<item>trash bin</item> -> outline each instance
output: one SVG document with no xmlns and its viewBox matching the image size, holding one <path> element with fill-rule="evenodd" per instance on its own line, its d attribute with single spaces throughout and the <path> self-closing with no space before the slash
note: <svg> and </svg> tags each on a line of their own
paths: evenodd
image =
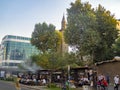
<svg viewBox="0 0 120 90">
<path fill-rule="evenodd" d="M 90 90 L 88 85 L 83 85 L 83 90 Z"/>
</svg>

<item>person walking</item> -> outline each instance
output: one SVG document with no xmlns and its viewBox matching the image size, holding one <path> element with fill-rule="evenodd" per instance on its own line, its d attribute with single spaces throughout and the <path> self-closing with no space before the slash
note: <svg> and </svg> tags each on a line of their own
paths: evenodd
<svg viewBox="0 0 120 90">
<path fill-rule="evenodd" d="M 116 75 L 114 78 L 114 90 L 118 90 L 119 86 L 119 75 Z"/>
<path fill-rule="evenodd" d="M 104 77 L 101 81 L 101 84 L 102 90 L 107 90 L 108 86 L 108 84 L 106 80 L 105 79 Z"/>
<path fill-rule="evenodd" d="M 19 84 L 20 78 L 19 76 L 15 77 L 14 78 L 14 79 L 16 90 L 21 90 L 20 83 Z"/>
<path fill-rule="evenodd" d="M 109 74 L 106 74 L 106 80 L 109 86 L 110 81 L 110 77 Z"/>
</svg>

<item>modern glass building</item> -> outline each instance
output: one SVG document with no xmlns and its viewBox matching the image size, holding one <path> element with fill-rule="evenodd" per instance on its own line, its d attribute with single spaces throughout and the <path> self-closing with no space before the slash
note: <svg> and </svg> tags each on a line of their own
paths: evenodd
<svg viewBox="0 0 120 90">
<path fill-rule="evenodd" d="M 2 39 L 1 48 L 0 55 L 2 63 L 1 62 L 2 66 L 10 66 L 15 67 L 20 63 L 24 62 L 25 60 L 29 60 L 31 55 L 38 54 L 39 52 L 39 51 L 36 47 L 31 45 L 30 40 L 31 39 L 27 37 L 17 36 L 11 35 L 7 35 Z"/>
</svg>

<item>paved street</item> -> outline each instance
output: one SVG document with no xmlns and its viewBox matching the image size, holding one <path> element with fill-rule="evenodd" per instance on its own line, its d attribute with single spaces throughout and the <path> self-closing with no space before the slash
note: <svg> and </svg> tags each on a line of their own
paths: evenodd
<svg viewBox="0 0 120 90">
<path fill-rule="evenodd" d="M 14 84 L 14 83 L 4 81 L 0 81 L 0 90 L 16 90 Z M 38 86 L 31 86 L 21 85 L 21 90 L 45 90 L 44 87 Z M 113 86 L 109 86 L 107 90 L 114 90 L 114 87 Z M 82 88 L 77 88 L 74 90 L 85 90 Z M 90 89 L 84 89 L 87 90 L 96 90 L 98 89 L 94 89 L 88 88 Z M 119 89 L 120 90 L 120 86 Z"/>
<path fill-rule="evenodd" d="M 0 90 L 16 90 L 14 86 L 13 85 L 13 84 L 8 83 L 1 81 L 0 82 Z"/>
<path fill-rule="evenodd" d="M 85 88 L 84 89 L 82 88 L 77 88 L 74 90 L 101 90 L 99 89 L 94 88 L 94 89 L 90 87 L 89 89 Z M 109 86 L 106 90 L 114 90 L 114 87 L 113 86 Z M 120 86 L 119 89 L 120 90 Z"/>
<path fill-rule="evenodd" d="M 14 83 L 4 81 L 0 81 L 0 90 L 16 90 Z M 36 89 L 25 87 L 27 86 L 22 85 L 21 88 L 21 90 L 36 90 Z M 37 90 L 38 90 L 38 89 L 37 88 Z M 40 89 L 39 88 L 39 90 L 40 90 Z"/>
<path fill-rule="evenodd" d="M 114 90 L 114 87 L 113 86 L 109 86 L 108 89 L 109 90 Z M 120 86 L 119 89 L 117 90 L 120 90 Z"/>
<path fill-rule="evenodd" d="M 107 86 L 109 87 L 105 90 L 114 90 L 114 87 L 112 86 Z M 89 89 L 92 90 L 96 90 L 96 89 Z M 98 88 L 97 90 L 100 90 Z M 119 89 L 120 90 L 120 86 Z"/>
</svg>

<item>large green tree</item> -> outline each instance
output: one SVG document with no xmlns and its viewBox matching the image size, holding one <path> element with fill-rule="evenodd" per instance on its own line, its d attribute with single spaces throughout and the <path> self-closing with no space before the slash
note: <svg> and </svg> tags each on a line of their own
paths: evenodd
<svg viewBox="0 0 120 90">
<path fill-rule="evenodd" d="M 32 35 L 31 41 L 32 45 L 36 46 L 40 51 L 41 53 L 39 55 L 35 55 L 31 56 L 32 61 L 36 63 L 38 65 L 45 69 L 49 69 L 58 68 L 57 60 L 59 59 L 56 59 L 60 50 L 59 50 L 61 42 L 62 36 L 61 38 L 61 33 L 57 30 L 55 30 L 55 26 L 51 24 L 47 25 L 44 21 L 44 23 L 41 24 L 41 23 L 36 24 L 33 32 Z M 61 56 L 60 53 L 59 56 Z"/>
<path fill-rule="evenodd" d="M 110 11 L 106 10 L 105 8 L 100 5 L 95 9 L 91 8 L 91 6 L 88 2 L 82 3 L 81 4 L 81 0 L 76 0 L 75 3 L 71 3 L 71 7 L 68 9 L 67 10 L 68 15 L 67 19 L 68 25 L 67 23 L 67 28 L 65 32 L 65 39 L 66 43 L 67 43 L 72 46 L 76 47 L 78 53 L 78 59 L 81 60 L 83 59 L 83 56 L 90 55 L 92 60 L 95 62 L 106 60 L 108 60 L 112 58 L 114 54 L 112 53 L 114 53 L 113 49 L 111 49 L 113 44 L 114 44 L 116 37 L 117 39 L 118 32 L 116 28 L 117 21 L 116 20 L 114 17 L 114 15 L 112 15 Z"/>
<path fill-rule="evenodd" d="M 99 35 L 96 31 L 96 19 L 94 11 L 90 4 L 88 2 L 84 3 L 83 4 L 80 0 L 76 0 L 75 3 L 71 3 L 71 7 L 68 9 L 67 10 L 68 15 L 67 20 L 68 24 L 67 25 L 67 29 L 65 31 L 65 39 L 66 43 L 67 43 L 71 46 L 72 46 L 76 47 L 78 54 L 77 52 L 77 56 L 80 61 L 83 60 L 83 56 L 91 54 L 92 56 L 93 51 L 91 50 L 95 49 L 92 47 L 94 47 L 98 44 L 100 37 L 99 39 Z"/>
<path fill-rule="evenodd" d="M 114 19 L 114 15 L 112 15 L 110 11 L 106 10 L 103 6 L 99 5 L 97 9 L 95 10 L 96 18 L 96 23 L 97 21 L 96 25 L 97 31 L 99 34 L 101 38 L 101 40 L 95 51 L 95 57 L 96 55 L 95 60 L 95 61 L 108 60 L 112 58 L 113 56 L 113 52 L 111 48 L 112 48 L 112 44 L 114 43 L 116 38 L 117 38 L 118 34 L 118 32 L 116 28 L 117 22 L 115 18 Z"/>
<path fill-rule="evenodd" d="M 61 38 L 59 33 L 55 30 L 55 26 L 51 24 L 47 25 L 44 21 L 44 23 L 41 24 L 41 23 L 36 24 L 33 32 L 32 33 L 31 43 L 37 47 L 42 53 L 46 53 L 44 52 L 48 51 L 46 52 L 51 51 L 57 51 L 58 48 L 60 44 L 60 40 Z"/>
</svg>

